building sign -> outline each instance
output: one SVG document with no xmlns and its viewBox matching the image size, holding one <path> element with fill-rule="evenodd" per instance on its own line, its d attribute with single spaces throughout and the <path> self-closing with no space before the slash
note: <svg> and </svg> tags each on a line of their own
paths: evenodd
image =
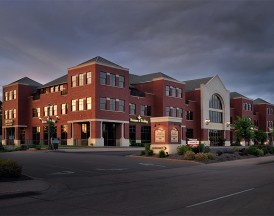
<svg viewBox="0 0 274 216">
<path fill-rule="evenodd" d="M 173 143 L 177 143 L 179 139 L 179 134 L 177 129 L 175 128 L 174 127 L 171 131 L 171 142 Z"/>
<path fill-rule="evenodd" d="M 187 143 L 189 145 L 194 146 L 198 146 L 199 144 L 199 140 L 195 139 L 189 139 Z"/>
<path fill-rule="evenodd" d="M 155 142 L 165 142 L 165 130 L 161 128 L 160 128 L 156 130 L 155 131 Z"/>
<path fill-rule="evenodd" d="M 164 150 L 168 149 L 164 146 L 154 146 L 150 148 L 153 150 Z"/>
<path fill-rule="evenodd" d="M 8 126 L 12 126 L 13 124 L 13 120 L 11 119 L 7 119 L 9 120 L 5 120 L 5 125 Z"/>
<path fill-rule="evenodd" d="M 130 120 L 128 121 L 135 123 L 143 123 L 148 124 L 148 120 L 144 119 L 141 119 L 143 118 L 139 115 L 137 118 L 137 119 L 130 118 Z"/>
</svg>

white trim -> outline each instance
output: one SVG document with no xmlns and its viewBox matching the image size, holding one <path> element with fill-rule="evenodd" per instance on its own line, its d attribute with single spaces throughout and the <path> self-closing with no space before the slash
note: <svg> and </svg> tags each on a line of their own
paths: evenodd
<svg viewBox="0 0 274 216">
<path fill-rule="evenodd" d="M 129 123 L 129 121 L 123 121 L 112 119 L 114 120 L 104 119 L 86 119 L 82 120 L 77 120 L 67 121 L 67 123 L 74 123 L 89 122 L 107 122 L 122 123 Z"/>
<path fill-rule="evenodd" d="M 76 66 L 69 67 L 68 70 L 74 69 L 81 68 L 86 66 L 95 64 L 104 66 L 118 69 L 128 71 L 130 70 L 127 68 L 112 66 L 110 65 L 97 62 L 93 62 L 95 61 L 91 62 L 88 62 L 90 63 L 83 64 Z"/>
<path fill-rule="evenodd" d="M 164 117 L 151 117 L 150 120 L 151 123 L 160 122 L 173 122 L 182 123 L 182 118 L 174 117 L 166 116 Z"/>
<path fill-rule="evenodd" d="M 2 128 L 10 128 L 17 127 L 15 128 L 23 127 L 27 128 L 29 126 L 25 125 L 14 125 L 10 126 L 2 126 Z"/>
</svg>

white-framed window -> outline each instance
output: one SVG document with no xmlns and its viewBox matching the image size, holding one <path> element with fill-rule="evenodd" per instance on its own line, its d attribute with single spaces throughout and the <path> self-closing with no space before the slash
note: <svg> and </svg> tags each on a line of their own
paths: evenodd
<svg viewBox="0 0 274 216">
<path fill-rule="evenodd" d="M 124 88 L 125 86 L 125 77 L 121 75 L 119 75 L 119 86 L 120 88 Z"/>
<path fill-rule="evenodd" d="M 53 108 L 53 115 L 57 116 L 58 114 L 58 110 L 57 105 L 54 105 Z"/>
<path fill-rule="evenodd" d="M 100 84 L 102 85 L 106 85 L 107 82 L 106 81 L 107 76 L 106 72 L 100 72 Z"/>
<path fill-rule="evenodd" d="M 111 98 L 109 102 L 110 102 L 110 105 L 109 110 L 114 111 L 116 110 L 116 100 Z"/>
<path fill-rule="evenodd" d="M 92 108 L 92 99 L 93 98 L 89 97 L 87 99 L 86 109 L 89 110 L 93 109 Z"/>
<path fill-rule="evenodd" d="M 5 119 L 8 119 L 8 110 L 5 110 Z"/>
<path fill-rule="evenodd" d="M 79 111 L 85 110 L 84 109 L 84 99 L 79 99 Z"/>
<path fill-rule="evenodd" d="M 119 100 L 119 111 L 124 112 L 125 110 L 125 101 L 123 100 Z"/>
<path fill-rule="evenodd" d="M 16 109 L 13 109 L 13 117 L 15 120 L 16 117 L 16 113 L 17 115 Z"/>
<path fill-rule="evenodd" d="M 5 92 L 5 101 L 8 101 L 8 92 Z"/>
<path fill-rule="evenodd" d="M 48 116 L 48 107 L 44 107 L 44 115 L 45 117 Z"/>
<path fill-rule="evenodd" d="M 50 87 L 50 92 L 53 93 L 54 91 L 54 86 Z"/>
<path fill-rule="evenodd" d="M 170 107 L 166 107 L 166 116 L 170 116 L 170 109 L 171 111 Z"/>
<path fill-rule="evenodd" d="M 76 87 L 76 83 L 77 85 L 76 81 L 77 79 L 75 74 L 74 76 L 72 76 L 71 80 L 72 78 L 71 83 L 72 88 L 73 87 Z"/>
<path fill-rule="evenodd" d="M 76 111 L 77 110 L 76 107 L 77 100 L 72 100 L 71 112 L 72 111 Z"/>
<path fill-rule="evenodd" d="M 107 106 L 106 108 L 106 98 L 100 98 L 100 110 L 106 110 Z"/>
<path fill-rule="evenodd" d="M 12 100 L 13 98 L 13 91 L 10 91 L 9 94 L 9 100 Z"/>
<path fill-rule="evenodd" d="M 16 90 L 13 90 L 13 99 L 16 99 L 17 95 Z"/>
<path fill-rule="evenodd" d="M 116 86 L 116 75 L 115 74 L 111 74 L 110 72 L 110 85 L 112 86 Z"/>
<path fill-rule="evenodd" d="M 86 83 L 87 84 L 91 84 L 92 80 L 92 76 L 91 72 L 87 72 Z"/>
<path fill-rule="evenodd" d="M 135 115 L 136 113 L 136 104 L 130 104 L 129 107 L 130 105 L 129 109 L 130 107 L 130 113 L 131 115 Z"/>
<path fill-rule="evenodd" d="M 84 74 L 79 74 L 79 81 L 78 79 L 79 86 L 82 86 L 84 83 Z"/>
<path fill-rule="evenodd" d="M 62 107 L 61 110 L 61 114 L 67 114 L 67 104 L 62 104 L 61 107 Z"/>
<path fill-rule="evenodd" d="M 165 90 L 166 94 L 166 96 L 170 96 L 170 86 L 166 86 Z"/>
<path fill-rule="evenodd" d="M 59 86 L 58 85 L 53 88 L 55 88 L 54 91 L 57 92 L 59 91 Z"/>
</svg>

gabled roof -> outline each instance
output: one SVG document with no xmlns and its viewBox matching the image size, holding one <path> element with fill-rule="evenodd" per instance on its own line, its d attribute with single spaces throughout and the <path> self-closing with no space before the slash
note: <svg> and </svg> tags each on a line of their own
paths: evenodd
<svg viewBox="0 0 274 216">
<path fill-rule="evenodd" d="M 182 81 L 185 82 L 186 86 L 186 90 L 187 92 L 192 91 L 193 91 L 198 88 L 200 88 L 201 83 L 202 84 L 205 84 L 209 82 L 213 77 L 208 77 L 204 78 L 192 80 Z"/>
<path fill-rule="evenodd" d="M 230 99 L 242 98 L 250 100 L 253 100 L 249 98 L 248 98 L 245 96 L 244 96 L 237 92 L 231 92 L 230 95 Z"/>
<path fill-rule="evenodd" d="M 267 104 L 272 105 L 272 104 L 260 98 L 257 98 L 256 101 L 255 99 L 253 103 L 256 104 Z"/>
<path fill-rule="evenodd" d="M 42 84 L 35 81 L 27 77 L 24 77 L 16 81 L 9 84 L 9 85 L 16 84 L 21 84 L 26 85 L 35 86 L 39 87 L 43 85 Z"/>
<path fill-rule="evenodd" d="M 123 69 L 127 69 L 123 67 L 108 60 L 99 56 L 98 56 L 94 58 L 93 58 L 78 65 L 76 66 L 79 66 L 91 63 L 96 63 L 106 65 L 112 67 Z"/>
<path fill-rule="evenodd" d="M 138 76 L 140 75 L 129 74 L 129 80 L 130 84 L 134 84 L 146 82 L 152 81 L 154 79 L 161 78 L 174 81 L 178 82 L 179 81 L 161 72 L 157 72 L 155 73 L 148 74 L 144 75 L 142 75 Z"/>
<path fill-rule="evenodd" d="M 50 86 L 58 85 L 60 84 L 67 83 L 67 75 L 68 74 L 64 75 L 54 80 L 47 83 L 40 87 L 42 88 Z"/>
</svg>

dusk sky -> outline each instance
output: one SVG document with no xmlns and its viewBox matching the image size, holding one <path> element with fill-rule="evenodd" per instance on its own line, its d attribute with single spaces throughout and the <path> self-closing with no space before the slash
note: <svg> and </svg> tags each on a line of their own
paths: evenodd
<svg viewBox="0 0 274 216">
<path fill-rule="evenodd" d="M 202 78 L 210 76 L 219 75 L 227 89 L 232 92 L 236 91 L 252 99 L 261 98 L 274 104 L 274 0 L 245 1 L 241 0 L 110 0 L 57 0 L 53 1 L 47 0 L 0 0 L 0 88 L 0 93 L 2 97 L 2 86 L 10 83 L 26 76 L 43 84 L 55 79 L 67 73 L 67 68 L 74 66 L 95 57 L 100 56 L 129 69 L 130 73 L 141 75 L 156 72 L 162 72 L 180 81 Z"/>
</svg>

